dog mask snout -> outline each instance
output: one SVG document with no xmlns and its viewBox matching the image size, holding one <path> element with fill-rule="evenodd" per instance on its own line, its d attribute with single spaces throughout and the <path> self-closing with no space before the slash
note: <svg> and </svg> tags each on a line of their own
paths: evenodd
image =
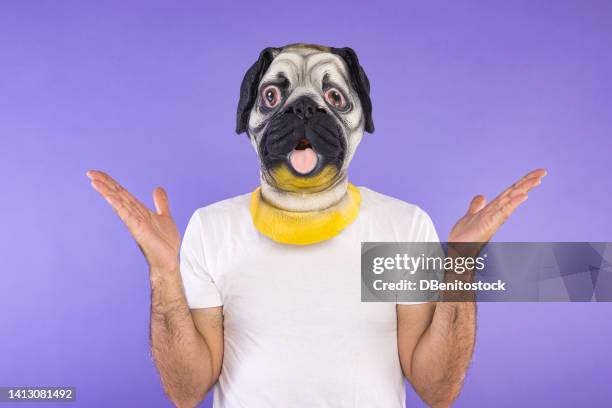
<svg viewBox="0 0 612 408">
<path fill-rule="evenodd" d="M 324 114 L 327 113 L 325 108 L 317 105 L 314 100 L 309 97 L 303 96 L 305 97 L 301 97 L 285 110 L 285 113 L 292 113 L 296 115 L 299 119 L 306 120 L 312 118 L 316 113 L 320 113 Z"/>
</svg>

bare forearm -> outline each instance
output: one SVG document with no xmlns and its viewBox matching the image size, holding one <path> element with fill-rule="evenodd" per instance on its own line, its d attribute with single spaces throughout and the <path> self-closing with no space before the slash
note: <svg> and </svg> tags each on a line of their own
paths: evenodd
<svg viewBox="0 0 612 408">
<path fill-rule="evenodd" d="M 181 279 L 178 271 L 161 271 L 151 270 L 151 311 L 150 330 L 152 355 L 160 375 L 165 390 L 171 400 L 179 407 L 190 407 L 198 404 L 215 381 L 215 369 L 210 351 L 204 339 L 197 330 L 184 296 Z"/>
<path fill-rule="evenodd" d="M 411 372 L 406 374 L 419 395 L 432 407 L 448 407 L 459 393 L 473 352 L 476 328 L 476 308 L 474 302 L 441 302 L 437 305 L 430 325 L 417 344 L 410 364 L 403 365 L 411 368 Z"/>
</svg>

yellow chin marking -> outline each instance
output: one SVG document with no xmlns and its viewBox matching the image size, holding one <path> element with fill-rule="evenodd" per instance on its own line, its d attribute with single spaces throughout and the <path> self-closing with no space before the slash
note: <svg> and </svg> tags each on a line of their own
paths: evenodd
<svg viewBox="0 0 612 408">
<path fill-rule="evenodd" d="M 270 171 L 270 174 L 274 180 L 277 187 L 281 190 L 295 192 L 295 191 L 306 192 L 317 192 L 322 190 L 331 185 L 338 173 L 338 171 L 336 167 L 332 165 L 327 165 L 320 170 L 317 174 L 311 177 L 303 177 L 297 176 L 288 168 L 286 164 L 283 164 Z"/>
<path fill-rule="evenodd" d="M 302 245 L 308 245 L 327 240 L 337 235 L 357 218 L 359 212 L 361 197 L 358 188 L 349 183 L 347 193 L 339 203 L 329 208 L 318 211 L 295 212 L 278 209 L 263 200 L 261 196 L 261 188 L 259 187 L 252 193 L 250 211 L 256 229 L 274 241 L 285 244 Z"/>
</svg>

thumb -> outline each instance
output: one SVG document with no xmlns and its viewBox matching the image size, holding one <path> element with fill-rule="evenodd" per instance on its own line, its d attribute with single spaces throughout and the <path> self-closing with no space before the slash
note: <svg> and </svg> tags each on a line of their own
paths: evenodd
<svg viewBox="0 0 612 408">
<path fill-rule="evenodd" d="M 165 215 L 170 216 L 170 212 L 168 196 L 165 190 L 161 187 L 157 187 L 153 192 L 153 199 L 156 210 L 158 215 Z"/>
<path fill-rule="evenodd" d="M 487 198 L 482 195 L 476 195 L 472 200 L 470 204 L 468 209 L 467 214 L 474 214 L 478 212 L 484 208 L 487 202 Z"/>
</svg>

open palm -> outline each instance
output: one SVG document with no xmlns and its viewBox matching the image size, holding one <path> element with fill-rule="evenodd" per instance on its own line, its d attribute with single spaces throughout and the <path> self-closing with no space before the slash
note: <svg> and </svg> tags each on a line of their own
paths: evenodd
<svg viewBox="0 0 612 408">
<path fill-rule="evenodd" d="M 161 188 L 156 188 L 153 193 L 153 198 L 156 212 L 151 211 L 111 177 L 104 172 L 91 170 L 86 173 L 91 180 L 91 185 L 111 206 L 116 212 L 127 227 L 141 249 L 151 268 L 159 268 L 165 270 L 173 270 L 178 267 L 178 258 L 180 243 L 180 235 L 174 221 L 171 217 L 167 193 Z"/>
<path fill-rule="evenodd" d="M 538 169 L 529 173 L 504 191 L 501 194 L 488 204 L 486 198 L 481 195 L 474 197 L 469 206 L 467 213 L 455 224 L 450 233 L 449 238 L 449 242 L 466 242 L 483 243 L 488 242 L 498 229 L 508 218 L 520 204 L 528 198 L 527 193 L 535 187 L 541 184 L 541 179 L 546 175 L 546 171 L 542 169 Z"/>
</svg>

